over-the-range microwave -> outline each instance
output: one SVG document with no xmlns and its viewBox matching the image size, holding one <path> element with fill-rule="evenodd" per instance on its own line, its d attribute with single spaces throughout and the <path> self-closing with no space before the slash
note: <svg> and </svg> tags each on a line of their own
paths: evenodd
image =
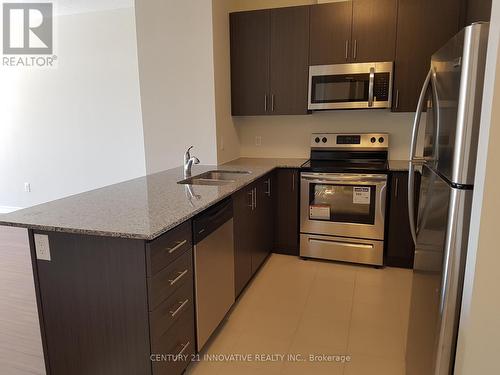
<svg viewBox="0 0 500 375">
<path fill-rule="evenodd" d="M 309 66 L 309 82 L 308 105 L 308 110 L 343 109 L 378 108 L 390 108 L 392 100 L 392 92 L 393 62 L 377 62 L 373 63 L 365 63 L 343 64 Z"/>
</svg>

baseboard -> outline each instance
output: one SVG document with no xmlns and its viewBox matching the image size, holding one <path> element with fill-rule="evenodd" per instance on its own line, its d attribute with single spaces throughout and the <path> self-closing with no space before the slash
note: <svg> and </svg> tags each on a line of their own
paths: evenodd
<svg viewBox="0 0 500 375">
<path fill-rule="evenodd" d="M 8 213 L 21 209 L 21 207 L 5 206 L 0 206 L 0 214 L 4 214 Z"/>
</svg>

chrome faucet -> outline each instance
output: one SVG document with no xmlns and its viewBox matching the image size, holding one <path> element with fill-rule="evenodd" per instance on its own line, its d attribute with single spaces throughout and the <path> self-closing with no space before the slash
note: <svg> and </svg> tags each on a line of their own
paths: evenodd
<svg viewBox="0 0 500 375">
<path fill-rule="evenodd" d="M 184 178 L 188 178 L 191 177 L 191 168 L 193 164 L 199 164 L 200 162 L 198 158 L 190 155 L 190 150 L 194 147 L 192 146 L 187 149 L 187 150 L 184 155 Z"/>
</svg>

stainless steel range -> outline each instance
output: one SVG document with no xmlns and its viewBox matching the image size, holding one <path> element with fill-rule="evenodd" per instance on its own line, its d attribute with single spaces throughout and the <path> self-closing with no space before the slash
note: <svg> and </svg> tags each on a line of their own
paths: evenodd
<svg viewBox="0 0 500 375">
<path fill-rule="evenodd" d="M 379 266 L 383 265 L 384 234 L 388 167 L 387 159 L 389 140 L 388 134 L 342 134 L 319 133 L 311 135 L 311 159 L 301 167 L 300 230 L 300 253 L 302 257 L 326 259 L 374 265 Z"/>
</svg>

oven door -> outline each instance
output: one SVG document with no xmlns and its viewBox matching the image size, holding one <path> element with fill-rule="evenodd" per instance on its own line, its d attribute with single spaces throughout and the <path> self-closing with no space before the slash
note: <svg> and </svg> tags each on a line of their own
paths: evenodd
<svg viewBox="0 0 500 375">
<path fill-rule="evenodd" d="M 308 110 L 335 109 L 376 108 L 386 108 L 391 107 L 392 62 L 385 63 L 369 63 L 309 66 L 309 79 Z"/>
<path fill-rule="evenodd" d="M 387 174 L 351 174 L 329 173 L 303 173 L 301 175 L 301 200 L 300 204 L 301 228 L 301 233 L 307 233 L 381 240 L 384 240 L 384 231 L 386 200 Z"/>
</svg>

